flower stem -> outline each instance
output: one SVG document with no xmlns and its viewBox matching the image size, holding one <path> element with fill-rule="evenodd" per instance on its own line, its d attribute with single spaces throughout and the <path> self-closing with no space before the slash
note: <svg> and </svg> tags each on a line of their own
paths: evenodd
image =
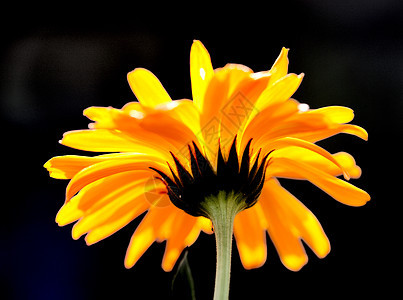
<svg viewBox="0 0 403 300">
<path fill-rule="evenodd" d="M 213 300 L 227 300 L 229 296 L 230 275 L 231 261 L 233 226 L 235 216 L 243 207 L 242 202 L 238 201 L 239 196 L 232 193 L 228 194 L 224 192 L 219 192 L 218 196 L 207 198 L 203 204 L 203 207 L 211 220 L 213 225 L 216 239 L 217 260 L 214 296 Z"/>
</svg>

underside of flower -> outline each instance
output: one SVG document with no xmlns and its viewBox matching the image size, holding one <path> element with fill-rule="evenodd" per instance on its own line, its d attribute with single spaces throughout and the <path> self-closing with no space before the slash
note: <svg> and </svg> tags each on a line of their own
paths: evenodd
<svg viewBox="0 0 403 300">
<path fill-rule="evenodd" d="M 248 141 L 240 160 L 236 149 L 236 136 L 229 151 L 227 159 L 224 158 L 221 146 L 219 146 L 217 160 L 217 169 L 215 172 L 212 165 L 193 141 L 193 148 L 189 145 L 190 164 L 191 172 L 186 169 L 172 152 L 171 153 L 176 165 L 176 173 L 168 163 L 171 172 L 172 178 L 167 174 L 154 168 L 151 168 L 161 175 L 161 180 L 166 184 L 169 197 L 173 204 L 187 213 L 193 216 L 199 216 L 210 217 L 208 212 L 204 208 L 204 202 L 212 196 L 217 196 L 220 192 L 231 193 L 237 196 L 232 198 L 239 202 L 240 210 L 248 208 L 252 206 L 257 202 L 264 184 L 267 161 L 270 152 L 260 159 L 260 149 L 256 154 L 253 165 L 251 166 L 250 144 L 252 140 Z"/>
</svg>

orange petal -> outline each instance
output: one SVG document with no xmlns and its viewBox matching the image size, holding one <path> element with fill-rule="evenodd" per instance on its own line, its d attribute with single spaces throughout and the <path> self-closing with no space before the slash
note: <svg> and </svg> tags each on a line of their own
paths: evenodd
<svg viewBox="0 0 403 300">
<path fill-rule="evenodd" d="M 265 188 L 271 190 L 267 193 L 271 193 L 272 197 L 270 198 L 265 198 L 261 201 L 274 201 L 276 206 L 278 206 L 287 217 L 290 222 L 289 226 L 297 237 L 303 239 L 319 258 L 325 257 L 330 251 L 330 243 L 319 222 L 312 212 L 307 208 L 296 198 L 279 184 L 277 180 L 271 180 L 265 183 Z"/>
<path fill-rule="evenodd" d="M 259 216 L 257 212 L 258 207 L 256 205 L 237 214 L 234 221 L 234 234 L 242 263 L 245 269 L 249 269 L 261 267 L 265 263 L 267 254 L 266 241 L 266 234 L 259 220 Z"/>
<path fill-rule="evenodd" d="M 49 172 L 51 177 L 59 179 L 69 179 L 73 177 L 77 173 L 83 169 L 97 162 L 97 161 L 94 157 L 90 157 L 70 155 L 64 156 L 58 156 L 52 158 L 43 165 Z"/>
<path fill-rule="evenodd" d="M 160 104 L 172 101 L 172 100 L 158 79 L 154 74 L 147 70 L 142 68 L 138 68 L 128 73 L 127 78 L 130 86 L 133 92 L 142 105 L 148 107 L 152 108 L 159 104 Z"/>
<path fill-rule="evenodd" d="M 361 206 L 370 200 L 370 196 L 364 191 L 347 182 L 309 165 L 305 163 L 285 158 L 273 158 L 272 163 L 281 165 L 289 170 L 298 174 L 305 179 L 310 181 L 330 195 L 336 200 L 344 204 L 352 206 Z"/>
<path fill-rule="evenodd" d="M 285 76 L 278 80 L 271 86 L 270 86 L 264 90 L 257 101 L 256 100 L 255 108 L 257 112 L 261 111 L 269 105 L 273 105 L 274 103 L 281 102 L 288 100 L 295 92 L 298 88 L 303 78 L 304 74 L 297 75 L 292 73 Z"/>
<path fill-rule="evenodd" d="M 273 105 L 269 105 L 263 110 L 257 113 L 254 117 L 250 117 L 244 131 L 240 136 L 242 139 L 242 149 L 251 138 L 255 140 L 263 136 L 269 131 L 277 124 L 282 123 L 286 119 L 293 115 L 298 113 L 298 102 L 292 99 L 287 100 L 289 101 L 274 103 Z"/>
<path fill-rule="evenodd" d="M 185 99 L 177 100 L 170 103 L 160 105 L 156 108 L 160 111 L 164 111 L 165 114 L 176 120 L 181 122 L 184 126 L 189 128 L 197 138 L 200 138 L 200 130 L 201 132 L 200 123 L 200 113 L 197 109 L 192 100 Z"/>
<path fill-rule="evenodd" d="M 281 78 L 287 75 L 289 62 L 288 59 L 288 53 L 289 49 L 283 47 L 280 54 L 279 55 L 269 72 L 270 72 L 271 76 L 271 80 L 270 78 L 271 85 Z"/>
<path fill-rule="evenodd" d="M 143 209 L 139 209 L 139 208 L 127 210 L 123 208 L 112 217 L 108 219 L 105 223 L 93 229 L 86 235 L 85 240 L 87 245 L 91 245 L 111 235 L 125 226 L 147 209 L 148 208 Z M 165 199 L 165 201 L 169 201 L 169 199 Z M 168 198 L 168 195 L 163 196 Z"/>
<path fill-rule="evenodd" d="M 344 123 L 348 123 L 352 121 L 354 117 L 354 113 L 353 110 L 347 107 L 339 106 L 330 106 L 321 108 L 318 109 L 310 110 L 304 113 L 304 114 L 309 115 L 319 114 L 324 116 L 328 122 L 333 123 L 343 124 Z"/>
<path fill-rule="evenodd" d="M 130 190 L 140 183 L 139 182 L 150 178 L 153 174 L 149 171 L 131 171 L 111 175 L 91 183 L 82 188 L 78 194 L 69 201 L 65 203 L 56 216 L 56 222 L 61 226 L 63 226 L 78 219 L 79 218 L 74 219 L 73 216 L 78 215 L 77 211 L 83 212 L 87 215 L 96 211 L 113 201 L 118 193 L 119 196 L 119 191 Z M 151 179 L 146 181 L 147 182 L 154 183 L 154 187 L 157 188 L 157 186 Z M 143 192 L 145 192 L 145 187 L 143 187 Z"/>
<path fill-rule="evenodd" d="M 133 152 L 140 151 L 138 152 L 147 150 L 140 144 L 140 145 L 134 142 L 124 134 L 114 131 L 103 129 L 97 129 L 95 130 L 79 130 L 66 132 L 63 136 L 63 139 L 59 142 L 66 146 L 77 149 L 86 151 L 105 152 L 120 152 L 131 151 Z"/>
<path fill-rule="evenodd" d="M 197 218 L 191 216 L 182 211 L 179 211 L 177 216 L 169 231 L 169 236 L 166 238 L 167 242 L 165 251 L 162 263 L 162 268 L 167 272 L 171 271 L 184 248 L 192 244 L 197 238 L 200 232 L 200 227 L 197 226 Z"/>
<path fill-rule="evenodd" d="M 149 208 L 150 204 L 144 196 L 145 192 L 152 187 L 146 185 L 149 178 L 138 179 L 133 175 L 133 181 L 123 184 L 114 186 L 114 188 L 110 188 L 105 186 L 107 182 L 104 181 L 101 185 L 98 185 L 95 191 L 91 191 L 92 196 L 98 193 L 98 198 L 89 200 L 85 199 L 85 196 L 89 197 L 87 192 L 83 197 L 80 198 L 81 202 L 87 201 L 87 206 L 91 205 L 84 213 L 82 219 L 73 226 L 72 234 L 74 239 L 78 239 L 82 235 L 106 223 L 108 223 L 116 217 L 121 216 L 128 212 L 132 212 L 135 218 Z M 117 176 L 122 178 L 128 180 L 124 176 Z"/>
<path fill-rule="evenodd" d="M 272 157 L 283 157 L 298 161 L 301 161 L 334 176 L 338 176 L 342 175 L 341 169 L 335 164 L 323 156 L 317 153 L 307 149 L 299 147 L 288 147 L 279 149 L 272 153 Z M 347 171 L 351 178 L 359 178 L 361 174 L 361 169 L 356 164 L 354 158 L 349 154 L 344 152 L 340 152 L 332 155 L 333 157 L 343 169 Z M 281 177 L 285 177 L 285 176 L 296 179 L 303 179 L 298 173 L 292 173 L 292 170 L 281 168 L 280 164 L 273 164 L 267 170 L 268 176 Z"/>
<path fill-rule="evenodd" d="M 166 226 L 167 222 L 171 224 L 177 213 L 178 209 L 172 205 L 168 206 L 169 207 L 150 209 L 149 211 L 143 219 L 132 236 L 131 240 L 126 253 L 125 260 L 125 268 L 131 268 L 158 237 L 158 233 L 160 232 L 162 227 Z"/>
<path fill-rule="evenodd" d="M 287 138 L 283 138 L 272 141 L 267 143 L 262 147 L 263 153 L 267 153 L 273 149 L 280 149 L 285 147 L 294 146 L 303 148 L 314 152 L 322 156 L 335 164 L 342 171 L 345 178 L 349 179 L 350 177 L 346 169 L 328 152 L 322 148 L 312 143 L 300 139 L 288 137 Z M 276 151 L 274 151 L 271 157 L 276 157 Z"/>
<path fill-rule="evenodd" d="M 106 161 L 89 166 L 78 173 L 70 181 L 66 189 L 66 201 L 67 201 L 86 185 L 105 177 L 118 173 L 138 170 L 151 171 L 150 166 L 168 174 L 169 170 L 165 162 L 156 157 L 145 155 L 140 155 L 134 156 L 133 154 L 132 158 Z"/>
<path fill-rule="evenodd" d="M 195 106 L 201 111 L 203 110 L 204 98 L 205 92 L 207 88 L 209 82 L 214 75 L 214 71 L 212 65 L 210 56 L 207 50 L 201 42 L 197 40 L 195 40 L 192 45 L 190 55 L 190 70 L 192 90 L 193 100 Z"/>
<path fill-rule="evenodd" d="M 283 211 L 281 207 L 277 205 L 276 201 L 271 200 L 277 196 L 273 190 L 264 187 L 261 195 L 257 204 L 261 206 L 267 225 L 267 229 L 270 237 L 275 247 L 284 266 L 293 271 L 298 271 L 309 261 L 301 242 L 290 227 L 291 221 L 286 212 Z"/>
</svg>

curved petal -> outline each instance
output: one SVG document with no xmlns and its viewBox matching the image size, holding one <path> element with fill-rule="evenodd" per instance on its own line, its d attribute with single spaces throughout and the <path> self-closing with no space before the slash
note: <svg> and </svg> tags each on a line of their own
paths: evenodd
<svg viewBox="0 0 403 300">
<path fill-rule="evenodd" d="M 83 169 L 97 163 L 109 160 L 120 160 L 129 158 L 130 159 L 140 154 L 138 153 L 114 153 L 108 154 L 95 156 L 91 157 L 85 156 L 72 155 L 58 156 L 52 158 L 43 165 L 49 172 L 51 177 L 59 179 L 70 179 Z"/>
<path fill-rule="evenodd" d="M 249 118 L 246 126 L 244 131 L 239 135 L 242 140 L 242 149 L 248 141 L 252 138 L 256 140 L 265 135 L 269 131 L 277 124 L 282 122 L 286 119 L 295 114 L 298 113 L 298 104 L 299 104 L 296 100 L 290 99 L 288 101 L 275 103 L 273 105 L 269 105 L 263 110 L 258 112 L 253 118 Z"/>
<path fill-rule="evenodd" d="M 277 180 L 270 180 L 265 183 L 264 191 L 262 191 L 262 196 L 259 201 L 267 217 L 272 214 L 267 210 L 274 209 L 277 213 L 278 224 L 271 223 L 273 227 L 283 222 L 280 226 L 280 231 L 288 232 L 288 236 L 294 236 L 293 239 L 297 241 L 302 238 L 320 259 L 324 257 L 330 252 L 330 243 L 319 222 L 309 209 L 308 209 L 297 199 L 280 185 Z M 299 250 L 304 251 L 301 243 L 300 248 L 295 256 L 290 253 L 282 258 L 287 266 L 294 270 L 299 270 L 307 260 L 306 256 Z M 275 244 L 284 245 L 278 240 L 280 238 L 276 236 L 276 229 L 269 226 L 269 230 L 274 233 L 277 240 Z M 295 257 L 292 259 L 286 256 Z M 281 226 L 289 228 L 281 228 Z M 270 224 L 270 219 L 267 223 Z M 299 257 L 299 259 L 294 258 Z"/>
<path fill-rule="evenodd" d="M 323 115 L 327 121 L 327 122 L 332 123 L 337 123 L 339 124 L 348 123 L 352 121 L 354 117 L 354 113 L 353 110 L 347 107 L 339 106 L 329 106 L 321 108 L 312 110 L 303 113 L 309 115 L 314 115 L 316 114 Z"/>
<path fill-rule="evenodd" d="M 123 216 L 128 213 L 134 218 L 138 216 L 149 208 L 150 204 L 146 200 L 144 196 L 146 189 L 145 183 L 147 182 L 147 178 L 142 180 L 130 182 L 121 186 L 117 186 L 114 190 L 110 190 L 108 194 L 107 192 L 102 193 L 102 188 L 105 184 L 104 182 L 102 186 L 98 186 L 100 191 L 98 200 L 88 209 L 84 212 L 84 216 L 73 226 L 72 233 L 73 239 L 78 239 L 84 234 L 102 225 L 109 223 L 115 219 Z"/>
<path fill-rule="evenodd" d="M 210 81 L 214 74 L 210 56 L 207 50 L 201 42 L 197 40 L 195 40 L 192 45 L 190 55 L 190 72 L 192 89 L 193 101 L 195 106 L 201 111 L 203 110 L 203 104 L 205 92 Z"/>
<path fill-rule="evenodd" d="M 255 108 L 257 112 L 261 111 L 269 105 L 273 105 L 275 103 L 285 101 L 289 99 L 295 93 L 299 86 L 305 74 L 298 75 L 291 73 L 278 80 L 271 86 L 264 90 L 260 96 L 256 101 Z"/>
<path fill-rule="evenodd" d="M 150 175 L 155 174 L 149 169 L 152 167 L 162 171 L 163 172 L 168 173 L 169 169 L 165 163 L 158 158 L 148 155 L 140 155 L 122 160 L 109 160 L 92 165 L 82 170 L 73 177 L 66 188 L 66 202 L 80 190 L 85 186 L 99 179 L 118 173 L 138 170 L 149 171 Z"/>
<path fill-rule="evenodd" d="M 285 148 L 279 149 L 272 153 L 273 157 L 283 157 L 298 161 L 300 161 L 308 164 L 333 176 L 338 176 L 342 175 L 341 169 L 329 160 L 321 155 L 317 153 L 304 148 L 296 147 L 287 147 Z M 357 166 L 353 157 L 349 154 L 345 152 L 341 152 L 334 154 L 332 154 L 333 158 L 347 171 L 351 178 L 359 178 L 361 175 L 361 168 Z M 277 164 L 272 164 L 267 170 L 267 176 L 268 178 L 272 176 L 277 177 L 287 177 L 297 179 L 303 179 L 300 175 L 288 169 L 281 168 L 281 165 Z"/>
<path fill-rule="evenodd" d="M 289 49 L 283 47 L 278 57 L 273 65 L 270 70 L 271 78 L 271 85 L 281 78 L 287 75 L 289 62 L 287 57 L 288 55 Z"/>
<path fill-rule="evenodd" d="M 287 213 L 277 203 L 274 199 L 278 196 L 275 188 L 274 190 L 266 186 L 267 182 L 266 182 L 258 202 L 256 205 L 260 205 L 264 214 L 267 225 L 267 230 L 274 245 L 284 266 L 293 271 L 298 271 L 308 262 L 308 258 L 306 254 L 303 246 L 298 236 L 296 236 L 291 227 L 291 219 Z"/>
<path fill-rule="evenodd" d="M 101 225 L 93 229 L 86 235 L 85 240 L 87 245 L 91 245 L 111 235 L 119 230 L 125 226 L 140 215 L 140 214 L 146 210 L 141 208 L 131 209 L 127 210 L 126 208 L 122 209 L 116 213 L 105 222 Z M 168 199 L 164 199 L 164 203 L 170 201 L 167 195 L 164 195 Z"/>
<path fill-rule="evenodd" d="M 63 226 L 77 220 L 78 218 L 74 219 L 74 216 L 79 215 L 78 211 L 83 213 L 79 218 L 94 212 L 114 201 L 116 197 L 125 191 L 130 191 L 135 188 L 143 182 L 142 187 L 144 193 L 146 190 L 144 182 L 148 182 L 151 173 L 148 171 L 128 171 L 130 172 L 117 173 L 95 181 L 83 187 L 79 193 L 69 201 L 65 203 L 59 211 L 56 217 L 56 222 L 61 226 Z M 153 187 L 157 188 L 157 183 L 155 183 Z"/>
<path fill-rule="evenodd" d="M 163 230 L 164 232 L 164 228 L 169 228 L 174 221 L 178 213 L 179 209 L 172 205 L 162 208 L 158 208 L 150 209 L 137 228 L 131 238 L 126 254 L 124 263 L 126 268 L 131 268 L 158 237 Z"/>
<path fill-rule="evenodd" d="M 162 263 L 162 268 L 167 272 L 171 271 L 184 248 L 193 244 L 199 235 L 200 231 L 200 228 L 197 223 L 197 218 L 189 215 L 182 211 L 180 211 L 168 234 L 166 247 Z"/>
<path fill-rule="evenodd" d="M 182 99 L 180 100 L 176 100 L 170 103 L 160 105 L 156 108 L 160 111 L 164 111 L 168 115 L 174 119 L 181 122 L 184 126 L 189 128 L 198 139 L 201 137 L 200 118 L 200 113 L 192 101 L 187 99 Z"/>
<path fill-rule="evenodd" d="M 328 152 L 315 144 L 299 139 L 288 137 L 287 138 L 283 138 L 268 142 L 262 146 L 263 153 L 268 153 L 274 149 L 280 149 L 286 147 L 294 146 L 303 148 L 314 152 L 322 156 L 327 159 L 333 163 L 338 167 L 339 167 L 343 174 L 346 179 L 349 179 L 350 177 L 346 169 Z M 276 157 L 276 151 L 272 152 L 272 157 Z"/>
<path fill-rule="evenodd" d="M 133 92 L 142 105 L 148 107 L 152 108 L 159 104 L 160 104 L 172 101 L 172 100 L 158 79 L 154 74 L 147 70 L 142 68 L 138 68 L 128 73 L 127 78 L 130 86 Z"/>
<path fill-rule="evenodd" d="M 368 135 L 367 131 L 363 128 L 359 126 L 350 124 L 342 124 L 333 127 L 305 132 L 294 132 L 292 135 L 295 137 L 303 139 L 312 142 L 316 142 L 330 137 L 337 134 L 342 133 L 350 134 L 358 137 L 366 141 L 368 140 Z"/>
<path fill-rule="evenodd" d="M 173 146 L 168 144 L 163 140 L 159 140 L 153 136 L 143 139 L 144 133 L 136 131 L 135 134 L 140 136 L 135 139 L 131 136 L 119 131 L 115 131 L 104 129 L 96 129 L 94 130 L 78 130 L 66 132 L 63 136 L 63 139 L 59 142 L 66 146 L 80 150 L 96 152 L 127 152 L 148 153 L 165 158 L 169 155 L 166 150 Z M 160 148 L 154 145 L 160 143 Z M 148 133 L 149 137 L 153 133 Z"/>
<path fill-rule="evenodd" d="M 260 207 L 255 205 L 254 206 L 237 214 L 234 221 L 234 234 L 242 263 L 245 269 L 251 269 L 260 267 L 265 263 L 267 254 L 266 239 L 265 229 L 262 226 L 257 210 Z"/>
<path fill-rule="evenodd" d="M 223 113 L 226 107 L 231 107 L 233 99 L 231 97 L 237 90 L 242 83 L 253 80 L 251 77 L 252 71 L 244 66 L 233 64 L 229 64 L 223 68 L 215 70 L 214 75 L 210 81 L 206 90 L 200 119 L 201 133 L 203 140 L 206 153 L 210 161 L 214 163 L 216 160 L 216 155 L 219 141 L 222 145 L 231 143 L 233 138 L 231 130 L 225 130 L 222 125 Z"/>
<path fill-rule="evenodd" d="M 93 158 L 95 157 L 90 157 L 71 155 L 64 156 L 57 156 L 52 158 L 45 163 L 44 166 L 49 172 L 50 176 L 57 179 L 70 179 L 76 174 L 83 169 L 99 161 Z"/>
<path fill-rule="evenodd" d="M 271 164 L 278 164 L 294 173 L 298 174 L 305 179 L 308 180 L 327 193 L 336 200 L 344 204 L 352 206 L 361 206 L 366 204 L 370 199 L 369 194 L 364 191 L 345 181 L 331 175 L 308 164 L 302 162 L 284 158 L 273 158 L 270 163 L 269 168 Z"/>
</svg>

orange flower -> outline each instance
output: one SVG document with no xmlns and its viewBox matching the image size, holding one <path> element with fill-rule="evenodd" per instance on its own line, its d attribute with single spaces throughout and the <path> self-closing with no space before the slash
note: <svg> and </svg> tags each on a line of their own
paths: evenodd
<svg viewBox="0 0 403 300">
<path fill-rule="evenodd" d="M 362 206 L 371 198 L 366 192 L 341 179 L 358 178 L 361 173 L 352 156 L 344 152 L 331 154 L 314 143 L 339 133 L 352 134 L 366 140 L 368 135 L 363 128 L 348 123 L 354 118 L 353 110 L 345 107 L 335 106 L 313 109 L 291 98 L 302 81 L 303 75 L 288 74 L 288 49 L 284 48 L 270 70 L 255 73 L 247 67 L 239 64 L 229 64 L 222 68 L 213 69 L 209 54 L 200 41 L 194 41 L 190 56 L 190 70 L 193 99 L 172 100 L 157 78 L 147 70 L 138 68 L 128 74 L 128 83 L 139 101 L 128 103 L 121 109 L 106 107 L 89 107 L 83 114 L 93 121 L 86 130 L 71 131 L 64 134 L 61 144 L 85 151 L 109 153 L 91 157 L 70 155 L 51 158 L 45 165 L 53 178 L 70 179 L 66 192 L 66 199 L 55 220 L 61 227 L 75 221 L 71 234 L 75 240 L 85 234 L 86 244 L 91 245 L 113 234 L 143 213 L 147 212 L 131 239 L 125 258 L 125 267 L 131 268 L 154 241 L 167 241 L 162 267 L 166 271 L 170 271 L 184 248 L 193 244 L 201 231 L 211 234 L 212 224 L 203 208 L 203 199 L 223 191 L 240 195 L 243 204 L 234 221 L 234 234 L 243 266 L 247 269 L 260 267 L 266 260 L 266 230 L 272 240 L 284 265 L 291 270 L 299 270 L 308 260 L 301 239 L 305 242 L 319 258 L 325 257 L 330 252 L 330 244 L 318 220 L 302 203 L 281 186 L 277 178 L 287 178 L 308 180 L 338 201 L 351 206 Z"/>
</svg>

